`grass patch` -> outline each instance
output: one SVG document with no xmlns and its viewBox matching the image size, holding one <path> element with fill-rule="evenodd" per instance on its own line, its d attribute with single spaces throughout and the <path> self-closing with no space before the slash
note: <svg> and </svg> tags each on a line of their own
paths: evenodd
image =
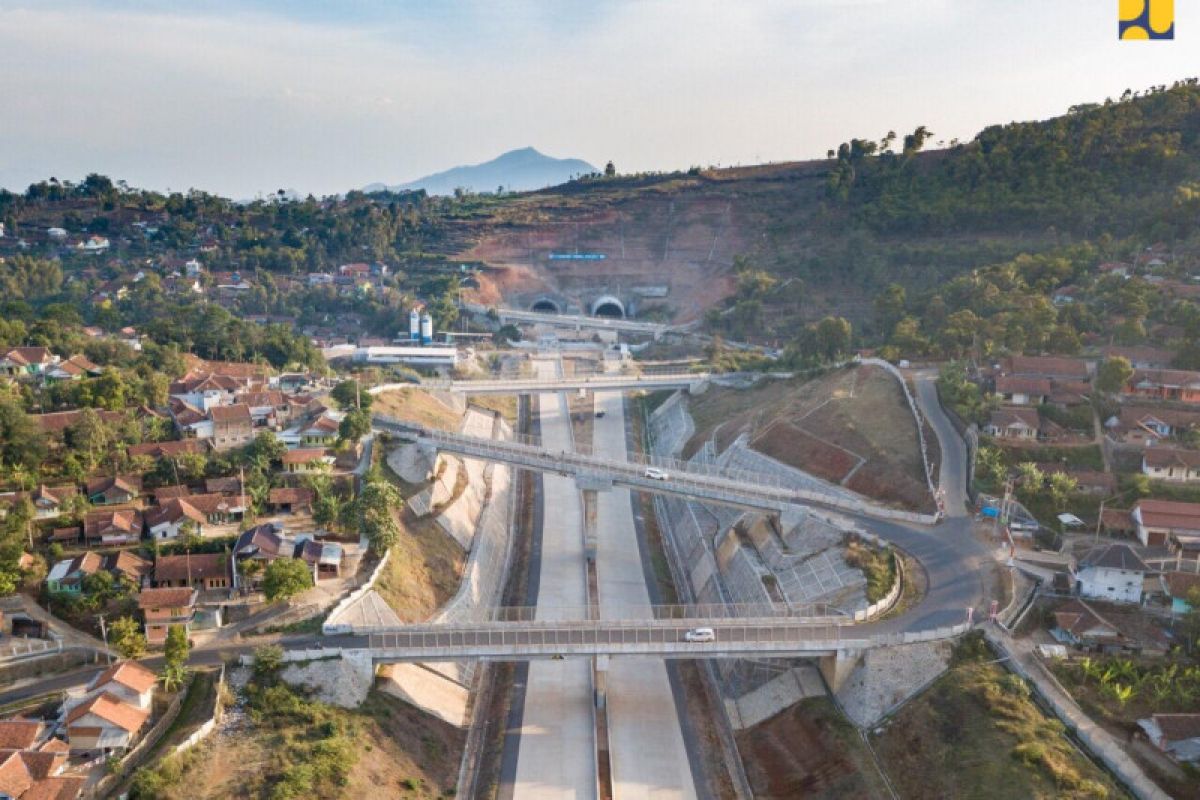
<svg viewBox="0 0 1200 800">
<path fill-rule="evenodd" d="M 322 614 L 310 618 L 278 626 L 270 626 L 262 629 L 262 633 L 267 634 L 319 634 L 322 630 L 322 626 L 326 616 Z"/>
<path fill-rule="evenodd" d="M 517 395 L 479 395 L 471 397 L 469 404 L 499 414 L 509 425 L 515 425 L 517 418 Z"/>
<path fill-rule="evenodd" d="M 439 430 L 457 431 L 462 415 L 424 390 L 415 388 L 403 388 L 381 393 L 375 397 L 372 406 L 372 413 L 381 413 Z"/>
<path fill-rule="evenodd" d="M 847 564 L 862 571 L 867 580 L 866 594 L 868 602 L 872 604 L 884 598 L 892 588 L 897 575 L 894 551 L 890 548 L 879 549 L 870 547 L 857 538 L 847 537 L 844 559 Z"/>
<path fill-rule="evenodd" d="M 453 596 L 458 588 L 465 563 L 465 553 L 455 540 L 443 531 L 431 517 L 417 518 L 406 508 L 400 514 L 401 535 L 374 588 L 404 622 L 413 622 L 427 619 Z"/>
<path fill-rule="evenodd" d="M 1052 463 L 1070 468 L 1098 471 L 1104 471 L 1103 456 L 1099 445 L 1089 445 L 1076 447 L 1052 446 L 1023 447 L 1017 446 L 1008 446 L 998 440 L 993 443 L 999 446 L 1003 454 L 1007 465 L 1013 467 L 1024 462 L 1032 462 L 1041 464 Z"/>
<path fill-rule="evenodd" d="M 875 748 L 901 798 L 943 797 L 1018 800 L 1029 798 L 1117 798 L 1126 796 L 1110 777 L 1080 753 L 1066 737 L 1061 722 L 1043 713 L 1030 697 L 1030 690 L 1023 680 L 989 661 L 994 656 L 979 634 L 965 637 L 955 651 L 950 670 L 925 693 L 905 706 L 874 739 Z"/>
<path fill-rule="evenodd" d="M 274 674 L 257 675 L 242 691 L 247 719 L 236 732 L 207 740 L 204 744 L 138 772 L 132 785 L 132 800 L 174 800 L 233 797 L 272 800 L 317 797 L 325 798 L 392 797 L 435 798 L 453 795 L 464 733 L 381 693 L 372 692 L 359 709 L 347 710 L 313 700 L 303 692 L 279 682 Z"/>
</svg>

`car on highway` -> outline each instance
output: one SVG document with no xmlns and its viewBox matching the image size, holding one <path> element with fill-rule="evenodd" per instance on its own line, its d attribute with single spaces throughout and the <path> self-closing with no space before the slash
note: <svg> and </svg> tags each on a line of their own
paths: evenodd
<svg viewBox="0 0 1200 800">
<path fill-rule="evenodd" d="M 597 411 L 595 415 L 596 418 L 604 418 L 607 412 L 603 411 Z"/>
<path fill-rule="evenodd" d="M 685 642 L 694 643 L 707 643 L 716 641 L 715 631 L 711 628 L 705 627 L 699 627 L 687 630 L 683 637 Z"/>
<path fill-rule="evenodd" d="M 647 467 L 644 472 L 644 477 L 651 479 L 663 481 L 669 480 L 670 476 L 667 471 L 653 467 Z"/>
</svg>

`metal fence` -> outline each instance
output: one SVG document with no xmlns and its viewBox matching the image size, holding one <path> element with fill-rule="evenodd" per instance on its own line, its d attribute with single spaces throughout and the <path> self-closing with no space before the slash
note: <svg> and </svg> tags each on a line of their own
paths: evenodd
<svg viewBox="0 0 1200 800">
<path fill-rule="evenodd" d="M 790 607 L 781 603 L 749 604 L 681 604 L 667 605 L 606 603 L 602 605 L 554 606 L 479 607 L 464 609 L 450 620 L 446 620 L 447 624 L 517 623 L 553 620 L 555 624 L 566 624 L 562 620 L 585 620 L 598 618 L 601 611 L 610 619 L 648 621 L 783 619 L 793 622 L 811 622 L 829 624 L 849 624 L 854 621 L 843 612 L 833 607 L 820 604 Z"/>
<path fill-rule="evenodd" d="M 698 656 L 728 653 L 796 653 L 859 650 L 957 637 L 971 627 L 967 623 L 919 631 L 876 635 L 855 635 L 855 628 L 840 625 L 788 623 L 768 620 L 738 622 L 714 620 L 705 625 L 715 633 L 711 641 L 688 641 L 687 633 L 694 628 L 669 621 L 622 621 L 596 620 L 565 623 L 531 623 L 523 625 L 487 625 L 463 627 L 412 626 L 369 634 L 369 646 L 377 657 L 420 657 L 425 654 L 530 656 L 563 653 L 592 653 L 659 654 L 694 653 Z"/>
</svg>

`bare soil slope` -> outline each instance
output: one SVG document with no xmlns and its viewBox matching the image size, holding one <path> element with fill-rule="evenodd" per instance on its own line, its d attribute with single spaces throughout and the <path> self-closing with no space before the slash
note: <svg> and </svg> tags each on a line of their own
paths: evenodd
<svg viewBox="0 0 1200 800">
<path fill-rule="evenodd" d="M 755 796 L 759 800 L 782 800 L 801 797 L 816 800 L 838 800 L 849 797 L 884 800 L 889 795 L 868 751 L 854 729 L 827 698 L 809 698 L 738 734 L 737 745 Z"/>
</svg>

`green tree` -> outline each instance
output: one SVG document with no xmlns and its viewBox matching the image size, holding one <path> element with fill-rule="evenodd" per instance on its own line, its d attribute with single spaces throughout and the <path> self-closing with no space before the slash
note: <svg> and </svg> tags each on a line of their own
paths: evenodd
<svg viewBox="0 0 1200 800">
<path fill-rule="evenodd" d="M 332 492 L 316 495 L 313 506 L 313 522 L 321 528 L 332 530 L 338 523 L 343 513 L 343 504 L 341 498 Z"/>
<path fill-rule="evenodd" d="M 364 390 L 360 390 L 357 381 L 349 380 L 338 383 L 329 395 L 345 410 L 361 407 L 365 411 L 369 411 L 373 398 L 374 397 Z"/>
<path fill-rule="evenodd" d="M 282 558 L 272 562 L 265 568 L 262 585 L 267 601 L 286 600 L 314 586 L 311 570 L 303 560 L 291 558 Z"/>
<path fill-rule="evenodd" d="M 46 452 L 45 443 L 41 431 L 25 412 L 18 401 L 10 395 L 0 392 L 0 463 L 8 465 L 19 465 L 30 471 L 35 473 L 45 458 Z"/>
<path fill-rule="evenodd" d="M 369 433 L 371 429 L 371 419 L 369 411 L 355 409 L 346 413 L 339 426 L 339 436 L 341 440 L 349 442 L 356 442 Z"/>
<path fill-rule="evenodd" d="M 113 621 L 109 628 L 108 634 L 110 645 L 126 659 L 136 659 L 145 654 L 147 647 L 147 641 L 137 620 L 129 616 L 123 616 Z"/>
<path fill-rule="evenodd" d="M 1097 389 L 1109 394 L 1117 394 L 1132 376 L 1134 371 L 1128 359 L 1119 355 L 1105 360 L 1097 370 L 1095 382 Z"/>
<path fill-rule="evenodd" d="M 403 507 L 403 500 L 396 488 L 386 481 L 376 476 L 368 479 L 356 503 L 361 532 L 367 537 L 372 552 L 381 555 L 389 550 L 398 540 L 400 533 L 395 514 Z"/>
<path fill-rule="evenodd" d="M 894 331 L 898 322 L 905 316 L 907 300 L 906 289 L 898 284 L 892 283 L 874 299 L 874 309 L 876 328 L 881 334 L 885 335 Z"/>
<path fill-rule="evenodd" d="M 850 322 L 840 317 L 827 316 L 816 325 L 815 332 L 815 344 L 817 352 L 824 361 L 834 361 L 849 352 L 852 338 L 852 327 Z"/>
<path fill-rule="evenodd" d="M 258 433 L 249 448 L 249 454 L 252 459 L 264 468 L 268 467 L 273 463 L 279 462 L 287 451 L 287 446 L 270 430 Z"/>
<path fill-rule="evenodd" d="M 283 666 L 284 650 L 278 645 L 263 645 L 255 649 L 254 656 L 254 671 L 257 678 L 262 679 L 273 675 Z"/>
</svg>

